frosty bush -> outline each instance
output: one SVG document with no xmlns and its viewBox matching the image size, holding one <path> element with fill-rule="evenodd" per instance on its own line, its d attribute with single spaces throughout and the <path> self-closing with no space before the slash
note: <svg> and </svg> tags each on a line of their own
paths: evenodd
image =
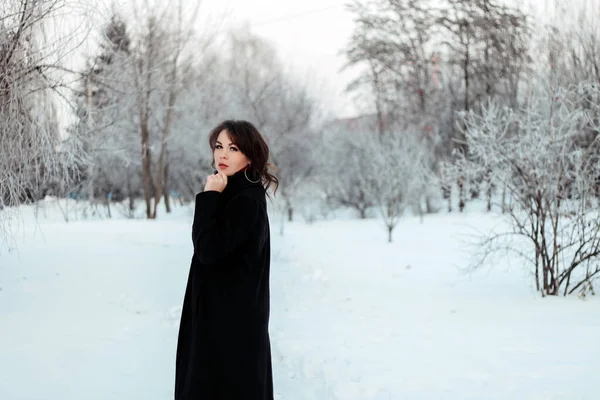
<svg viewBox="0 0 600 400">
<path fill-rule="evenodd" d="M 416 205 L 420 208 L 420 203 L 426 194 L 426 184 L 429 175 L 428 162 L 430 153 L 424 143 L 414 131 L 406 130 L 375 136 L 365 144 L 372 158 L 373 172 L 373 180 L 370 184 L 374 191 L 376 206 L 388 232 L 388 242 L 392 242 L 392 234 L 394 229 L 407 207 Z"/>
<path fill-rule="evenodd" d="M 318 176 L 320 186 L 328 202 L 333 207 L 347 207 L 355 210 L 361 219 L 366 218 L 368 210 L 375 205 L 375 197 L 376 189 L 374 185 L 377 175 L 374 170 L 373 163 L 373 157 L 370 152 L 367 144 L 376 138 L 374 133 L 368 134 L 361 132 L 350 133 L 345 131 L 336 131 L 332 136 L 324 138 L 324 143 L 328 156 L 321 159 L 320 172 Z"/>
<path fill-rule="evenodd" d="M 481 113 L 470 112 L 463 115 L 465 126 L 464 132 L 468 147 L 468 154 L 458 154 L 450 168 L 455 176 L 467 178 L 485 173 L 497 187 L 505 189 L 512 204 L 503 213 L 510 228 L 505 231 L 486 237 L 481 246 L 482 253 L 477 265 L 481 264 L 490 255 L 498 251 L 511 251 L 523 257 L 531 267 L 537 290 L 544 295 L 567 295 L 579 290 L 579 294 L 593 293 L 592 281 L 600 272 L 597 257 L 600 253 L 600 220 L 598 216 L 598 179 L 600 172 L 598 157 L 598 124 L 600 101 L 599 85 L 581 84 L 573 87 L 551 89 L 541 85 L 537 91 L 529 96 L 527 104 L 520 110 L 504 108 L 492 103 L 482 109 Z"/>
</svg>

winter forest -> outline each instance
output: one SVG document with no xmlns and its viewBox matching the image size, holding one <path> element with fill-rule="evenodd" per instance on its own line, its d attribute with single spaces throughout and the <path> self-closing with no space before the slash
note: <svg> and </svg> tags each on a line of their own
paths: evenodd
<svg viewBox="0 0 600 400">
<path fill-rule="evenodd" d="M 223 119 L 245 119 L 254 123 L 267 140 L 280 184 L 269 206 L 272 235 L 272 334 L 277 399 L 598 399 L 600 386 L 593 372 L 600 368 L 600 303 L 596 300 L 600 262 L 600 2 L 468 0 L 348 0 L 342 5 L 354 23 L 352 33 L 339 53 L 344 57 L 343 71 L 355 71 L 342 96 L 356 103 L 357 115 L 336 116 L 315 74 L 293 70 L 274 44 L 245 25 L 227 26 L 226 15 L 209 14 L 201 0 L 140 1 L 106 4 L 68 0 L 4 0 L 0 10 L 0 399 L 172 399 L 174 348 L 191 247 L 189 238 L 194 199 L 212 172 L 208 133 Z"/>
</svg>

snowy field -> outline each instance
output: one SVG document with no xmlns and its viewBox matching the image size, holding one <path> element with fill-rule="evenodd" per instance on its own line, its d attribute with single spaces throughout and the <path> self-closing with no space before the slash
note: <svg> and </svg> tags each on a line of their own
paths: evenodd
<svg viewBox="0 0 600 400">
<path fill-rule="evenodd" d="M 423 223 L 412 217 L 403 218 L 395 231 L 393 244 L 386 243 L 386 233 L 377 219 L 360 221 L 345 218 L 308 224 L 301 220 L 285 226 L 285 236 L 279 236 L 277 222 L 272 220 L 271 338 L 273 349 L 276 398 L 288 400 L 525 399 L 600 400 L 600 299 L 541 298 L 533 291 L 526 271 L 516 263 L 467 275 L 460 270 L 469 261 L 461 238 L 472 225 L 482 229 L 496 223 L 490 216 L 473 212 L 465 216 L 442 214 L 426 217 Z M 17 237 L 18 251 L 0 253 L 0 400 L 172 400 L 175 349 L 179 316 L 191 255 L 191 209 L 177 208 L 173 215 L 154 221 L 120 219 L 63 223 L 59 212 L 49 209 L 36 226 L 32 221 L 32 209 L 24 209 L 25 230 Z"/>
</svg>

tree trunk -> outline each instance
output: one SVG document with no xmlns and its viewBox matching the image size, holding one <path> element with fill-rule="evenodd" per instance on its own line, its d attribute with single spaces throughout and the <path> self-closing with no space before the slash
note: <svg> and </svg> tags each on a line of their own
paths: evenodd
<svg viewBox="0 0 600 400">
<path fill-rule="evenodd" d="M 148 121 L 144 120 L 141 125 L 141 134 L 142 156 L 142 178 L 144 197 L 146 205 L 146 215 L 148 219 L 154 219 L 155 217 L 152 211 L 152 191 L 151 156 L 151 152 L 149 144 L 149 138 Z"/>
<path fill-rule="evenodd" d="M 365 207 L 361 207 L 359 210 L 360 215 L 360 219 L 366 219 L 366 209 Z"/>
<path fill-rule="evenodd" d="M 158 163 L 156 170 L 156 181 L 154 193 L 153 216 L 154 220 L 157 216 L 157 209 L 160 202 L 161 197 L 163 197 L 164 189 L 164 181 L 163 183 L 165 173 L 164 170 L 164 154 L 166 151 L 166 138 L 163 137 Z"/>
<path fill-rule="evenodd" d="M 168 159 L 167 161 L 164 168 L 163 187 L 163 193 L 165 204 L 166 211 L 167 213 L 171 213 L 171 209 L 169 193 L 168 176 L 169 166 Z M 168 158 L 168 154 L 167 153 L 167 158 Z"/>
<path fill-rule="evenodd" d="M 549 284 L 548 269 L 543 260 L 542 262 L 542 272 L 543 286 L 543 290 L 545 294 L 548 294 L 549 290 Z"/>
<path fill-rule="evenodd" d="M 536 289 L 539 293 L 540 289 L 539 272 L 539 253 L 536 249 L 536 253 L 535 272 Z"/>
<path fill-rule="evenodd" d="M 442 194 L 443 198 L 447 200 L 448 207 L 447 210 L 449 213 L 452 212 L 452 201 L 451 197 L 452 194 L 451 189 L 451 185 L 446 184 L 442 184 Z"/>
<path fill-rule="evenodd" d="M 173 117 L 173 113 L 176 96 L 176 88 L 177 68 L 178 52 L 173 60 L 173 68 L 171 72 L 171 85 L 169 89 L 169 93 L 167 103 L 167 109 L 165 117 L 162 135 L 161 146 L 157 168 L 156 187 L 154 207 L 154 217 L 156 218 L 158 204 L 163 194 L 165 184 L 166 174 L 165 167 L 167 155 L 167 140 L 170 134 L 170 129 Z M 168 212 L 170 212 L 170 206 L 166 205 Z"/>
<path fill-rule="evenodd" d="M 110 192 L 107 196 L 106 203 L 108 215 L 109 220 L 110 219 L 112 219 L 111 206 L 110 208 L 111 198 Z"/>
<path fill-rule="evenodd" d="M 467 42 L 465 50 L 465 56 L 463 65 L 464 81 L 465 85 L 464 102 L 464 111 L 469 111 L 469 91 L 470 81 L 469 70 L 470 58 L 468 38 L 468 31 L 467 34 Z"/>
<path fill-rule="evenodd" d="M 89 73 L 86 77 L 86 102 L 87 110 L 86 118 L 87 134 L 88 136 L 92 134 L 93 125 L 92 110 L 92 88 Z M 94 166 L 93 161 L 88 164 L 87 168 L 88 188 L 88 201 L 90 205 L 94 202 Z M 89 149 L 89 143 L 85 142 L 88 144 L 86 147 L 86 151 L 92 151 Z"/>
<path fill-rule="evenodd" d="M 474 179 L 471 179 L 469 182 L 470 195 L 471 199 L 479 199 L 480 195 L 480 189 L 479 185 L 480 183 L 478 178 Z"/>
<path fill-rule="evenodd" d="M 434 212 L 433 205 L 431 199 L 431 198 L 428 194 L 425 198 L 426 212 L 427 214 L 431 214 Z"/>
<path fill-rule="evenodd" d="M 458 179 L 459 197 L 459 202 L 458 206 L 460 212 L 463 212 L 465 205 L 465 196 L 464 181 L 462 177 Z"/>
<path fill-rule="evenodd" d="M 187 190 L 189 194 L 192 199 L 195 199 L 196 191 L 194 187 L 194 185 L 189 183 L 190 179 L 186 176 L 185 176 L 183 172 L 179 173 L 180 178 L 180 182 L 185 185 Z M 186 199 L 189 197 L 185 195 Z"/>
<path fill-rule="evenodd" d="M 370 65 L 373 79 L 373 85 L 375 92 L 375 106 L 377 118 L 377 129 L 380 137 L 383 135 L 384 131 L 383 115 L 381 94 L 379 76 L 372 61 L 371 61 Z"/>
<path fill-rule="evenodd" d="M 94 202 L 95 198 L 94 193 L 95 190 L 94 185 L 94 175 L 95 171 L 94 166 L 91 162 L 87 167 L 88 181 L 87 189 L 88 197 L 88 201 L 91 206 Z"/>
<path fill-rule="evenodd" d="M 132 219 L 133 217 L 134 219 L 135 200 L 131 184 L 131 173 L 128 167 L 127 172 L 127 188 L 129 203 L 129 213 L 128 217 Z"/>
<path fill-rule="evenodd" d="M 490 178 L 488 178 L 487 199 L 487 211 L 490 212 L 492 208 L 492 202 L 493 186 Z"/>
</svg>

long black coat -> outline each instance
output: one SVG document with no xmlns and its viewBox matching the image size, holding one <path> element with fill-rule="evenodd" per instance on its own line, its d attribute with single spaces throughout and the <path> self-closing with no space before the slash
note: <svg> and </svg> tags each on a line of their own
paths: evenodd
<svg viewBox="0 0 600 400">
<path fill-rule="evenodd" d="M 216 399 L 239 400 L 273 400 L 273 383 L 270 344 L 268 331 L 269 317 L 270 234 L 264 187 L 259 183 L 250 183 L 241 171 L 228 178 L 228 184 L 223 192 L 209 191 L 197 194 L 192 232 L 194 250 L 182 309 L 176 358 L 175 400 L 212 400 Z"/>
</svg>

